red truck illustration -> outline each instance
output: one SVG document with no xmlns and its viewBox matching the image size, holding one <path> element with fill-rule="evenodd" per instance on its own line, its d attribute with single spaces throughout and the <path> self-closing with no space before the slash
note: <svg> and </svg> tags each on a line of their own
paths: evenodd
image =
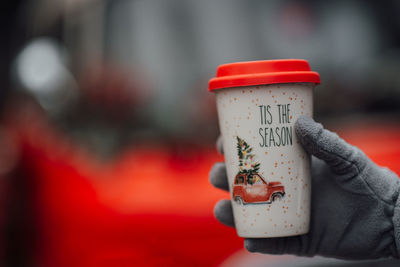
<svg viewBox="0 0 400 267">
<path fill-rule="evenodd" d="M 235 178 L 233 186 L 233 198 L 237 203 L 241 205 L 245 204 L 270 203 L 276 200 L 280 200 L 285 194 L 284 186 L 279 182 L 266 182 L 264 178 L 258 173 L 239 173 Z"/>
</svg>

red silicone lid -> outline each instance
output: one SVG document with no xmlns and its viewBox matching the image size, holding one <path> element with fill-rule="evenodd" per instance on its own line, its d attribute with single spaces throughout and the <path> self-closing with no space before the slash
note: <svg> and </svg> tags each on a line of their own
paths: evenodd
<svg viewBox="0 0 400 267">
<path fill-rule="evenodd" d="M 306 60 L 296 59 L 285 59 L 283 60 L 273 60 L 257 61 L 239 62 L 220 65 L 217 69 L 216 77 L 211 79 L 209 82 L 209 91 L 224 88 L 233 87 L 248 86 L 266 84 L 288 83 L 301 82 L 309 82 L 319 84 L 320 82 L 320 77 L 318 73 L 311 71 L 309 64 Z"/>
</svg>

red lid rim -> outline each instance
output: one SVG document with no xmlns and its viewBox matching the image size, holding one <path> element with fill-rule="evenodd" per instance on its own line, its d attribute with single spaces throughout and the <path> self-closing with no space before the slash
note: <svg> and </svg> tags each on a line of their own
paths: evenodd
<svg viewBox="0 0 400 267">
<path fill-rule="evenodd" d="M 295 71 L 291 72 L 269 73 L 246 74 L 244 75 L 227 76 L 223 77 L 217 77 L 210 79 L 209 84 L 209 90 L 210 92 L 218 89 L 238 87 L 252 86 L 261 85 L 276 84 L 285 83 L 311 83 L 320 84 L 320 77 L 317 72 L 307 71 Z"/>
<path fill-rule="evenodd" d="M 307 60 L 301 59 L 276 59 L 274 60 L 269 60 L 249 61 L 229 63 L 218 66 L 216 76 L 209 81 L 209 91 L 225 88 L 236 87 L 285 83 L 311 83 L 320 84 L 320 75 L 316 72 L 312 71 Z"/>
</svg>

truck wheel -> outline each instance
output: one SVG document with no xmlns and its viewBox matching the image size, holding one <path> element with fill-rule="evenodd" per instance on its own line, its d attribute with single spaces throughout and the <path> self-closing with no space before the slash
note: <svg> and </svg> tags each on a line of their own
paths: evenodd
<svg viewBox="0 0 400 267">
<path fill-rule="evenodd" d="M 243 205 L 243 199 L 241 197 L 237 196 L 236 198 L 235 196 L 235 202 L 240 205 Z"/>
<path fill-rule="evenodd" d="M 272 201 L 279 201 L 283 198 L 283 194 L 281 193 L 274 193 L 272 196 Z"/>
</svg>

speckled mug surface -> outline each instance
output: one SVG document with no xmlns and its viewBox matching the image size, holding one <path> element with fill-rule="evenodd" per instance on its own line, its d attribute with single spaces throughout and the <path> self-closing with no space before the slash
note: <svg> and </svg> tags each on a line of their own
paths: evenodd
<svg viewBox="0 0 400 267">
<path fill-rule="evenodd" d="M 223 88 L 215 91 L 220 129 L 222 137 L 234 217 L 236 229 L 239 236 L 257 238 L 290 236 L 304 234 L 309 231 L 311 191 L 310 159 L 301 146 L 295 134 L 294 125 L 297 118 L 303 114 L 312 117 L 313 109 L 313 90 L 315 83 L 289 83 Z"/>
</svg>

